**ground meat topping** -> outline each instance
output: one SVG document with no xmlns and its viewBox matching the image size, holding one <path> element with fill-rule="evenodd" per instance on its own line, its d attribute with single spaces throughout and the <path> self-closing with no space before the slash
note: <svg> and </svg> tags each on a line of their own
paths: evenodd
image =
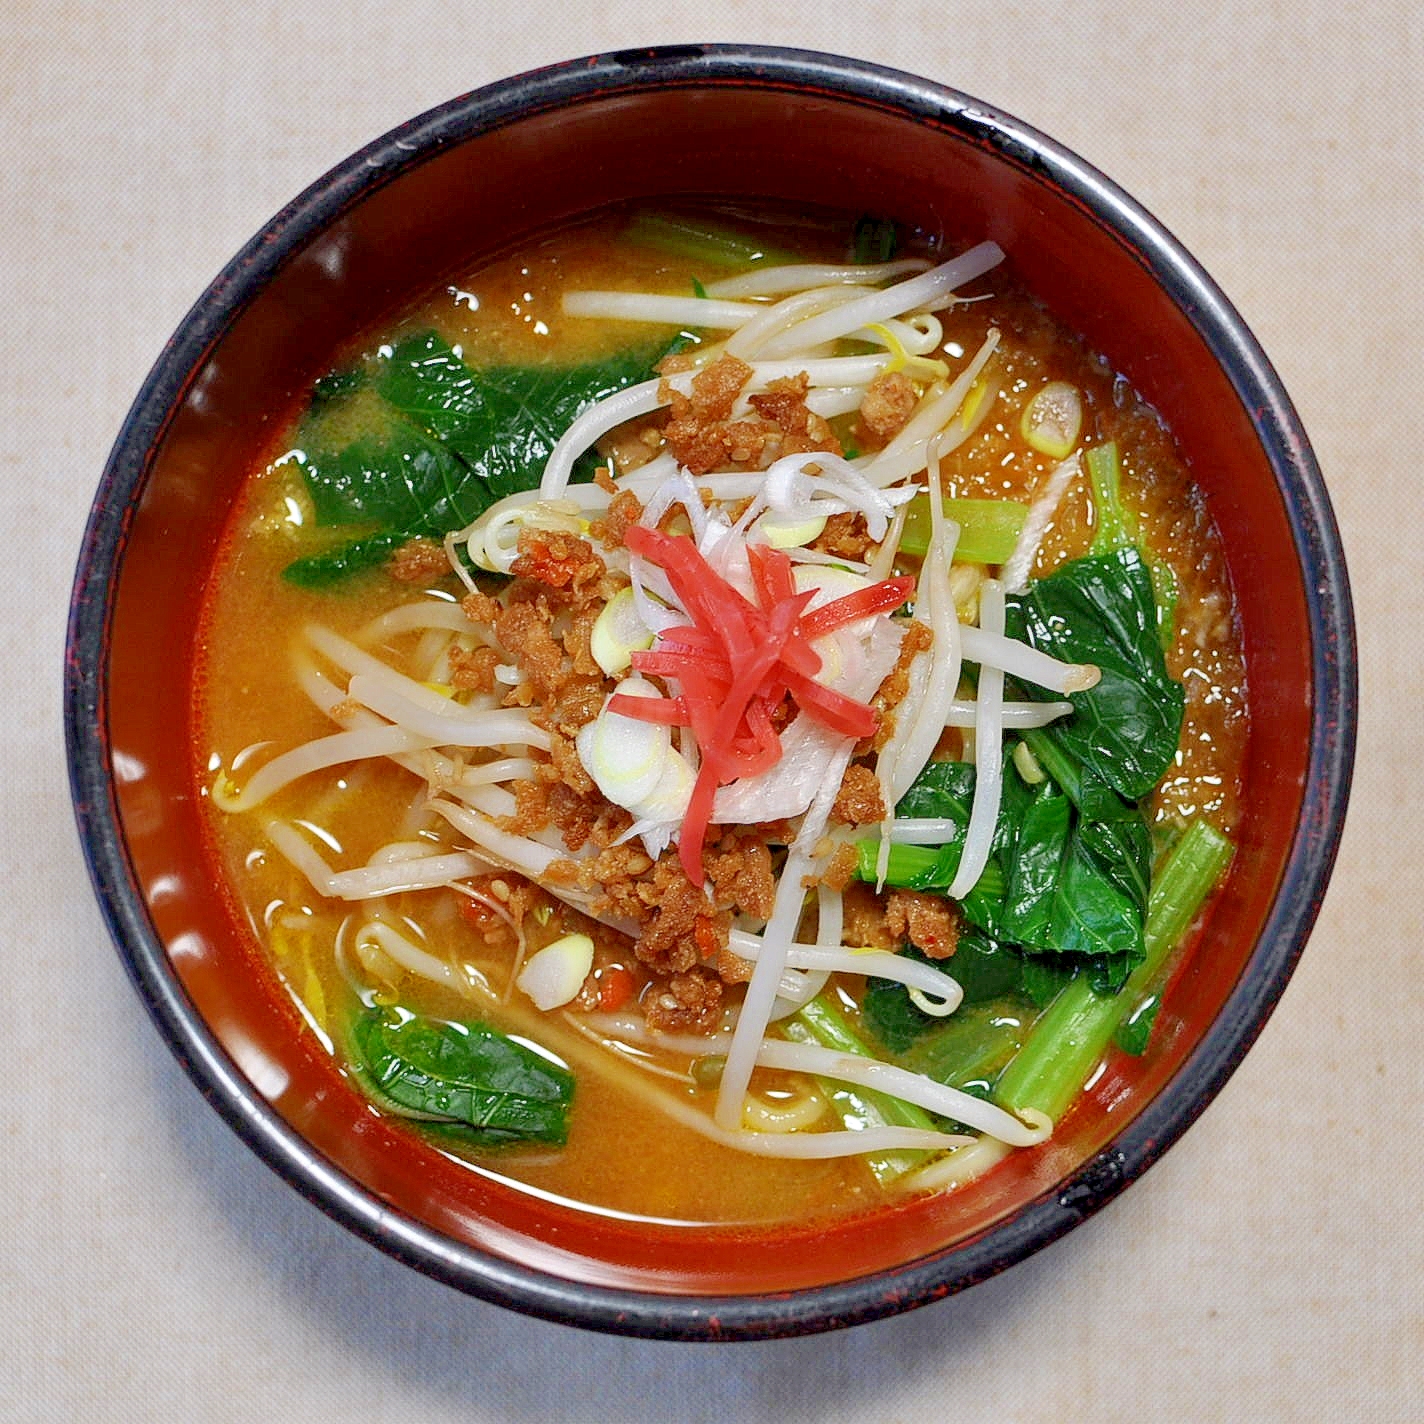
<svg viewBox="0 0 1424 1424">
<path fill-rule="evenodd" d="M 536 906 L 558 907 L 558 903 L 524 877 L 513 872 L 501 871 L 473 877 L 466 883 L 472 894 L 460 900 L 461 917 L 478 932 L 486 942 L 493 943 L 506 938 L 517 938 L 522 933 L 524 920 Z M 504 914 L 494 907 L 495 903 L 503 908 Z"/>
<path fill-rule="evenodd" d="M 846 886 L 843 895 L 843 940 L 847 945 L 893 951 L 900 946 L 892 938 L 886 924 L 884 904 L 870 885 L 856 881 Z"/>
<path fill-rule="evenodd" d="M 722 981 L 727 984 L 749 983 L 753 969 L 753 963 L 741 958 L 729 949 L 723 949 L 717 954 L 715 966 Z"/>
<path fill-rule="evenodd" d="M 773 380 L 765 393 L 749 396 L 749 403 L 758 414 L 783 432 L 782 454 L 821 452 L 841 454 L 841 447 L 825 419 L 809 409 L 806 400 L 809 390 L 809 377 L 803 372 L 796 376 Z"/>
<path fill-rule="evenodd" d="M 550 774 L 580 796 L 593 797 L 598 795 L 596 786 L 583 765 L 572 737 L 565 735 L 555 727 L 550 732 L 551 745 L 549 755 Z"/>
<path fill-rule="evenodd" d="M 770 917 L 774 903 L 775 887 L 770 850 L 759 833 L 742 833 L 728 830 L 714 850 L 705 856 L 705 861 L 717 902 L 762 920 Z"/>
<path fill-rule="evenodd" d="M 826 527 L 811 546 L 822 552 L 858 562 L 866 562 L 875 542 L 869 535 L 863 515 L 853 512 L 845 512 L 830 515 L 826 522 Z"/>
<path fill-rule="evenodd" d="M 644 996 L 643 1005 L 646 1021 L 650 1029 L 658 1032 L 711 1034 L 720 1024 L 723 983 L 715 974 L 697 967 L 672 975 L 664 985 L 653 988 Z"/>
<path fill-rule="evenodd" d="M 512 815 L 500 818 L 498 823 L 502 829 L 517 835 L 530 836 L 546 828 L 550 822 L 548 789 L 542 782 L 521 780 L 512 783 L 516 809 Z"/>
<path fill-rule="evenodd" d="M 851 843 L 843 843 L 836 848 L 819 876 L 818 883 L 830 890 L 843 892 L 853 881 L 859 864 L 859 855 L 856 846 Z"/>
<path fill-rule="evenodd" d="M 484 629 L 492 629 L 502 606 L 498 600 L 481 592 L 470 592 L 461 601 L 461 606 L 467 617 L 472 623 Z"/>
<path fill-rule="evenodd" d="M 530 600 L 514 601 L 499 610 L 493 624 L 495 637 L 523 673 L 523 681 L 504 699 L 511 705 L 530 706 L 536 699 L 542 703 L 551 701 L 563 680 L 564 649 L 552 634 L 553 614 L 542 595 Z"/>
<path fill-rule="evenodd" d="M 885 819 L 887 813 L 878 779 L 874 771 L 866 765 L 853 762 L 847 769 L 832 808 L 831 817 L 832 821 L 848 824 L 863 825 L 877 823 Z"/>
<path fill-rule="evenodd" d="M 895 724 L 894 710 L 903 700 L 908 690 L 911 665 L 920 654 L 928 650 L 933 642 L 933 630 L 926 624 L 913 619 L 904 621 L 904 634 L 896 664 L 872 698 L 870 703 L 879 715 L 879 725 L 869 744 L 875 750 L 882 748 L 893 733 Z"/>
<path fill-rule="evenodd" d="M 659 396 L 669 404 L 669 418 L 663 429 L 663 439 L 680 464 L 697 475 L 719 467 L 765 468 L 781 455 L 812 452 L 841 453 L 841 448 L 828 423 L 805 405 L 809 383 L 805 374 L 771 382 L 767 391 L 748 398 L 756 417 L 730 418 L 736 399 L 751 375 L 751 368 L 736 358 L 724 356 L 694 376 L 689 394 L 680 393 L 664 378 Z"/>
<path fill-rule="evenodd" d="M 691 380 L 689 402 L 692 414 L 703 423 L 726 421 L 730 416 L 736 399 L 753 374 L 753 367 L 733 356 L 725 355 L 697 373 Z"/>
<path fill-rule="evenodd" d="M 632 472 L 647 463 L 659 453 L 663 445 L 662 426 L 666 417 L 663 412 L 659 411 L 650 417 L 618 429 L 599 440 L 596 448 L 601 456 L 609 461 L 612 470 L 622 473 Z"/>
<path fill-rule="evenodd" d="M 574 673 L 586 678 L 602 678 L 602 670 L 591 653 L 591 639 L 594 626 L 602 610 L 602 605 L 591 604 L 576 610 L 571 614 L 569 624 L 562 640 Z"/>
<path fill-rule="evenodd" d="M 412 538 L 395 550 L 385 565 L 386 571 L 393 579 L 408 583 L 424 583 L 439 579 L 451 573 L 451 567 L 443 546 L 428 538 Z"/>
<path fill-rule="evenodd" d="M 727 942 L 731 913 L 716 908 L 701 888 L 687 881 L 676 855 L 663 855 L 654 867 L 651 881 L 639 882 L 639 899 L 648 891 L 646 919 L 634 948 L 638 958 L 660 972 L 682 973 L 698 964 L 713 961 Z"/>
<path fill-rule="evenodd" d="M 914 385 L 903 372 L 883 372 L 870 383 L 860 407 L 857 433 L 864 444 L 877 447 L 889 442 L 907 423 L 919 400 Z"/>
<path fill-rule="evenodd" d="M 608 510 L 602 519 L 593 521 L 590 527 L 590 534 L 609 550 L 622 547 L 627 530 L 641 520 L 644 506 L 630 490 L 621 490 L 612 497 Z"/>
<path fill-rule="evenodd" d="M 467 650 L 453 645 L 448 655 L 451 668 L 450 681 L 456 689 L 481 693 L 492 693 L 496 686 L 494 672 L 501 660 L 497 649 L 485 646 Z"/>
<path fill-rule="evenodd" d="M 567 532 L 543 530 L 526 527 L 518 535 L 518 554 L 510 568 L 515 577 L 530 579 L 550 589 L 581 595 L 600 582 L 606 572 L 606 566 L 587 541 Z"/>
<path fill-rule="evenodd" d="M 902 890 L 892 892 L 887 899 L 885 917 L 887 929 L 893 942 L 898 944 L 907 941 L 932 959 L 944 959 L 953 955 L 957 946 L 959 930 L 959 915 L 954 903 L 943 896 L 922 892 Z"/>
<path fill-rule="evenodd" d="M 853 882 L 846 887 L 843 897 L 845 940 L 847 944 L 897 952 L 906 943 L 912 944 L 931 959 L 946 959 L 955 953 L 959 932 L 959 912 L 955 903 L 940 895 L 924 892 L 896 890 L 881 898 L 867 883 Z"/>
</svg>

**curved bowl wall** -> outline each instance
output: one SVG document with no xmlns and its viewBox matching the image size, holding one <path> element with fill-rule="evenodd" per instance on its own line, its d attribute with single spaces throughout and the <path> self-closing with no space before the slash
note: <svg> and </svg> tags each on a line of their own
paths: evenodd
<svg viewBox="0 0 1424 1424">
<path fill-rule="evenodd" d="M 1152 1163 L 1214 1096 L 1268 1016 L 1305 940 L 1332 864 L 1347 795 L 1354 731 L 1354 650 L 1347 583 L 1331 513 L 1310 449 L 1273 371 L 1229 304 L 1169 235 L 1109 181 L 1040 134 L 975 100 L 907 76 L 824 55 L 712 46 L 603 56 L 516 78 L 448 103 L 359 152 L 296 200 L 236 257 L 184 320 L 139 394 L 101 481 L 76 580 L 67 669 L 68 730 L 76 811 L 98 893 L 132 977 L 172 1048 L 211 1102 L 264 1159 L 320 1207 L 395 1256 L 463 1290 L 540 1315 L 613 1331 L 677 1338 L 749 1338 L 834 1328 L 924 1303 L 991 1275 L 1069 1229 Z M 661 1228 L 572 1211 L 476 1177 L 372 1117 L 275 990 L 198 853 L 201 823 L 186 752 L 196 617 L 207 568 L 237 490 L 271 428 L 350 337 L 487 254 L 610 202 L 674 195 L 764 197 L 863 211 L 997 239 L 1026 283 L 1134 383 L 1172 426 L 1221 530 L 1239 601 L 1254 716 L 1240 853 L 1197 952 L 1172 986 L 1153 1052 L 1107 1074 L 1044 1149 L 1019 1154 L 978 1185 L 824 1227 L 757 1232 Z"/>
</svg>

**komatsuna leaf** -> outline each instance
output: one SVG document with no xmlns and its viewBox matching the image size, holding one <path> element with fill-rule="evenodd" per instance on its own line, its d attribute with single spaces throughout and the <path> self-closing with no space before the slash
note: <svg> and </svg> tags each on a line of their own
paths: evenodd
<svg viewBox="0 0 1424 1424">
<path fill-rule="evenodd" d="M 1005 865 L 1006 886 L 1002 924 L 1010 938 L 1018 942 L 1046 948 L 1057 948 L 1051 937 L 1055 919 L 1054 906 L 1072 830 L 1071 802 L 1046 781 L 1024 809 L 1007 850 Z"/>
<path fill-rule="evenodd" d="M 975 784 L 975 768 L 971 761 L 928 761 L 896 805 L 896 816 L 902 818 L 938 818 L 958 819 L 966 828 Z"/>
<path fill-rule="evenodd" d="M 1136 861 L 1139 853 L 1151 855 L 1145 821 L 1098 824 L 1081 817 L 1065 794 L 1050 781 L 1043 782 L 1022 812 L 1016 834 L 1007 837 L 1001 854 L 1006 883 L 998 924 L 1001 935 L 1029 951 L 1093 961 L 1097 979 L 1115 986 L 1144 956 L 1145 879 L 1150 865 Z M 1011 771 L 1005 777 L 1006 792 L 1015 780 Z M 1113 859 L 1120 855 L 1128 862 L 1119 866 Z M 1005 801 L 1012 805 L 1019 797 L 1007 796 Z"/>
<path fill-rule="evenodd" d="M 964 991 L 961 1004 L 950 1017 L 961 1023 L 969 1010 L 978 1005 L 1001 1000 L 1020 991 L 1023 961 L 1018 954 L 974 928 L 962 930 L 954 954 L 947 960 L 932 960 L 912 945 L 903 945 L 898 952 L 904 957 L 935 967 L 952 975 Z M 925 1013 L 912 1000 L 903 982 L 879 977 L 869 977 L 862 997 L 861 1012 L 866 1026 L 885 1049 L 895 1055 L 904 1055 L 916 1041 L 931 1030 L 943 1030 L 947 1018 Z"/>
<path fill-rule="evenodd" d="M 397 544 L 418 536 L 438 538 L 471 522 L 491 504 L 512 493 L 535 488 L 554 445 L 576 416 L 604 397 L 648 376 L 661 351 L 653 347 L 637 347 L 606 360 L 569 367 L 529 365 L 472 369 L 438 333 L 427 331 L 404 338 L 371 369 L 335 374 L 319 382 L 297 439 L 304 453 L 303 476 L 318 526 L 351 530 L 351 543 L 381 536 Z M 289 568 L 287 577 L 313 587 L 365 566 L 361 549 L 347 553 L 340 547 L 307 555 Z M 360 402 L 359 435 L 348 440 L 337 439 L 345 403 Z"/>
<path fill-rule="evenodd" d="M 861 1007 L 865 1024 L 882 1046 L 904 1065 L 961 1088 L 1001 1066 L 1017 1045 L 1021 1027 L 1021 1018 L 1005 1007 L 1022 996 L 1026 960 L 1019 953 L 972 928 L 963 931 L 953 957 L 937 966 L 952 974 L 964 990 L 962 1005 L 948 1018 L 926 1014 L 916 1006 L 902 983 L 878 978 L 868 979 Z M 899 952 L 913 958 L 925 960 L 918 951 L 908 946 Z"/>
<path fill-rule="evenodd" d="M 363 526 L 381 533 L 410 537 L 446 532 L 436 527 L 451 519 L 450 528 L 462 527 L 463 502 L 456 502 L 469 482 L 468 468 L 456 453 L 426 433 L 394 419 L 381 437 L 366 436 L 332 451 L 314 445 L 309 451 L 303 472 L 318 526 Z"/>
<path fill-rule="evenodd" d="M 1140 1057 L 1147 1049 L 1161 1006 L 1161 995 L 1153 994 L 1147 997 L 1122 1020 L 1114 1034 L 1114 1042 L 1120 1050 L 1132 1056 Z"/>
<path fill-rule="evenodd" d="M 1140 815 L 1101 822 L 1082 817 L 1077 823 L 1077 834 L 1080 850 L 1094 861 L 1103 874 L 1133 903 L 1145 920 L 1148 902 L 1154 853 L 1151 833 L 1145 817 Z"/>
<path fill-rule="evenodd" d="M 352 1034 L 361 1073 L 379 1099 L 396 1111 L 427 1120 L 465 1125 L 487 1144 L 533 1141 L 561 1144 L 566 1140 L 574 1085 L 572 1074 L 528 1047 L 482 1023 L 459 1024 L 372 1007 L 357 1016 Z"/>
<path fill-rule="evenodd" d="M 1143 929 L 1151 854 L 1151 840 L 1141 810 L 1113 794 L 1113 819 L 1102 824 L 1089 820 L 1051 779 L 1032 789 L 1019 775 L 1010 752 L 1005 753 L 998 824 L 985 874 L 959 904 L 966 923 L 1017 948 L 1027 957 L 1063 962 L 1069 972 L 1085 966 L 1095 983 L 1114 990 L 1144 955 Z M 930 892 L 946 890 L 958 868 L 974 785 L 974 768 L 967 763 L 943 762 L 928 764 L 896 808 L 897 816 L 944 819 L 951 824 L 951 836 L 943 846 L 892 845 L 885 869 L 885 882 L 893 887 Z M 874 882 L 879 870 L 879 843 L 869 839 L 858 847 L 857 877 Z M 894 1036 L 917 1025 L 911 1018 L 887 1029 Z"/>
<path fill-rule="evenodd" d="M 287 580 L 301 587 L 316 589 L 328 588 L 356 574 L 380 567 L 406 542 L 407 536 L 399 533 L 380 532 L 340 544 L 327 551 L 304 556 L 288 565 L 282 574 Z"/>
<path fill-rule="evenodd" d="M 429 331 L 400 342 L 381 368 L 375 389 L 403 419 L 448 449 L 467 465 L 473 478 L 461 487 L 438 493 L 460 517 L 456 524 L 438 506 L 429 516 L 425 533 L 440 534 L 467 523 L 484 507 L 505 495 L 534 487 L 555 444 L 578 414 L 599 400 L 647 376 L 661 349 L 643 346 L 602 361 L 572 366 L 508 366 L 473 370 L 440 336 Z"/>
<path fill-rule="evenodd" d="M 905 986 L 897 981 L 875 977 L 867 980 L 861 1003 L 862 1016 L 866 1026 L 881 1046 L 892 1054 L 901 1054 L 934 1024 L 934 1019 L 920 1010 L 910 998 Z M 906 949 L 901 951 L 919 957 L 914 951 Z"/>
<path fill-rule="evenodd" d="M 1094 689 L 1070 695 L 1076 714 L 1044 730 L 1041 735 L 1058 744 L 1094 776 L 1130 801 L 1148 796 L 1171 764 L 1180 738 L 1184 701 L 1183 688 L 1168 675 L 1158 635 L 1157 608 L 1150 574 L 1137 548 L 1128 546 L 1075 559 L 1007 601 L 1006 631 L 1065 661 L 1098 665 L 1102 677 Z"/>
<path fill-rule="evenodd" d="M 954 880 L 963 850 L 976 776 L 973 763 L 934 760 L 926 765 L 896 807 L 897 818 L 945 819 L 954 823 L 952 834 L 939 846 L 894 845 L 890 849 L 885 883 L 897 888 L 930 891 L 944 891 Z M 992 857 L 980 878 L 959 904 L 967 919 L 992 934 L 999 931 L 998 906 L 1002 896 L 1002 878 L 997 861 Z M 858 846 L 857 878 L 873 883 L 878 879 L 879 843 L 868 839 Z"/>
</svg>

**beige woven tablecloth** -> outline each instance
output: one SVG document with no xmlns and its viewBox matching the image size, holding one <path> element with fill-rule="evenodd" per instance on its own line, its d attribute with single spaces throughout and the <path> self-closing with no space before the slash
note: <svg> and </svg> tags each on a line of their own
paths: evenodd
<svg viewBox="0 0 1424 1424">
<path fill-rule="evenodd" d="M 0 1418 L 7 1420 L 758 1421 L 1371 1420 L 1424 1418 L 1421 863 L 1421 542 L 1424 21 L 1415 3 L 1286 3 L 858 4 L 772 0 L 556 5 L 547 0 L 38 3 L 10 0 L 0 9 L 0 582 L 8 714 L 0 738 L 0 936 Z M 285 201 L 348 152 L 414 113 L 499 76 L 587 51 L 686 40 L 739 40 L 828 49 L 909 69 L 975 94 L 1048 131 L 1116 178 L 1185 241 L 1239 307 L 1286 380 L 1325 468 L 1351 560 L 1361 628 L 1363 720 L 1354 806 L 1333 888 L 1300 969 L 1257 1047 L 1206 1115 L 1140 1184 L 1066 1239 L 991 1283 L 913 1315 L 818 1339 L 735 1347 L 670 1346 L 597 1337 L 507 1314 L 425 1280 L 344 1233 L 282 1185 L 205 1106 L 158 1040 L 108 945 L 72 831 L 62 754 L 59 686 L 67 584 L 106 449 L 159 346 L 225 259 Z"/>
</svg>

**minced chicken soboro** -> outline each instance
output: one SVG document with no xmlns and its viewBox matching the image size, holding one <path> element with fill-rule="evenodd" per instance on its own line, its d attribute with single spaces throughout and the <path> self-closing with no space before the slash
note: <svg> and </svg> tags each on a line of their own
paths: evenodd
<svg viewBox="0 0 1424 1424">
<path fill-rule="evenodd" d="M 1160 988 L 1174 951 L 1156 948 L 1145 882 L 1200 832 L 1218 853 L 1178 931 L 1215 884 L 1234 830 L 1247 716 L 1243 664 L 1220 541 L 1166 430 L 1123 380 L 1014 285 L 991 245 L 973 248 L 962 301 L 942 290 L 836 332 L 826 315 L 934 276 L 960 246 L 915 237 L 888 268 L 797 277 L 825 298 L 739 291 L 735 280 L 898 240 L 885 224 L 617 212 L 550 237 L 444 288 L 327 377 L 249 481 L 210 581 L 200 652 L 198 776 L 219 877 L 304 1020 L 374 1106 L 477 1170 L 600 1209 L 695 1222 L 761 1221 L 858 1211 L 897 1192 L 946 1189 L 1050 1131 L 1059 1105 L 1036 1112 L 1035 1026 L 1067 982 L 1112 1002 L 1103 1043 Z M 1045 691 L 975 660 L 974 625 L 998 620 L 1027 642 L 1036 581 L 1085 557 L 1138 569 L 1183 711 L 1153 790 L 1092 801 L 1080 743 L 1052 741 L 1104 690 Z M 565 485 L 559 437 L 580 412 L 648 380 L 651 396 L 594 429 L 599 482 Z M 979 369 L 899 476 L 885 475 L 903 431 L 975 361 Z M 927 494 L 933 468 L 969 552 L 939 584 L 923 565 L 947 535 Z M 1090 943 L 1044 943 L 1053 896 L 1094 924 Z M 318 765 L 260 789 L 259 769 L 307 743 Z M 502 715 L 515 730 L 462 739 L 442 728 Z M 783 1157 L 854 1131 L 873 1148 Z M 785 300 L 792 316 L 767 336 L 744 324 Z M 975 530 L 984 499 L 1008 502 L 1009 525 Z M 322 739 L 365 732 L 376 740 L 348 758 Z M 1125 678 L 1152 685 L 1152 650 L 1138 647 Z M 1127 843 L 1134 870 L 1104 866 L 1103 840 Z M 838 1077 L 848 1052 L 890 1076 Z M 985 867 L 970 891 L 949 884 L 975 854 Z M 620 306 L 630 292 L 678 298 L 676 307 Z M 806 787 L 787 793 L 795 726 Z M 798 350 L 795 318 L 823 323 Z M 747 507 L 770 479 L 773 508 Z M 880 957 L 819 960 L 842 947 Z M 1031 730 L 1008 725 L 1051 703 Z"/>
</svg>

